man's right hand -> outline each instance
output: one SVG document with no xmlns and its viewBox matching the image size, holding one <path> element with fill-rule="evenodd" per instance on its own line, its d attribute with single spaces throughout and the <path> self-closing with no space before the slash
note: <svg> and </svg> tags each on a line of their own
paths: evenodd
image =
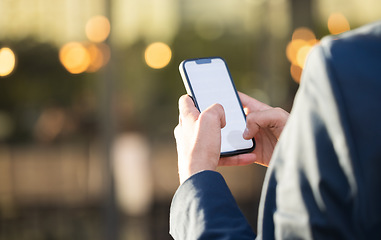
<svg viewBox="0 0 381 240">
<path fill-rule="evenodd" d="M 255 163 L 266 166 L 268 166 L 273 152 L 282 131 L 288 119 L 289 113 L 280 108 L 274 108 L 269 106 L 242 93 L 238 93 L 247 114 L 246 123 L 247 121 L 247 126 L 243 136 L 246 139 L 256 138 L 256 147 L 252 153 L 242 154 L 225 158 L 221 158 L 219 162 L 219 166 L 224 166 L 245 165 Z"/>
</svg>

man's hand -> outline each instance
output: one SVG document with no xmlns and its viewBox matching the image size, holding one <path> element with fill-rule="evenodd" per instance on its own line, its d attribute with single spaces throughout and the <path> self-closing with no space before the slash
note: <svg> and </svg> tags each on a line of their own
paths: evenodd
<svg viewBox="0 0 381 240">
<path fill-rule="evenodd" d="M 286 123 L 289 115 L 289 113 L 280 108 L 273 108 L 242 93 L 238 93 L 247 114 L 246 123 L 247 121 L 247 126 L 243 136 L 246 139 L 250 139 L 254 137 L 256 141 L 256 147 L 252 153 L 242 154 L 226 158 L 222 158 L 219 162 L 219 166 L 228 166 L 245 165 L 255 163 L 266 166 L 268 166 L 275 146 Z"/>
<path fill-rule="evenodd" d="M 218 104 L 213 105 L 201 113 L 197 110 L 190 96 L 184 95 L 179 100 L 179 123 L 175 129 L 174 133 L 176 139 L 178 155 L 178 166 L 179 170 L 180 184 L 192 175 L 203 170 L 216 170 L 220 158 L 221 138 L 221 130 L 226 124 L 224 111 L 222 106 Z"/>
</svg>

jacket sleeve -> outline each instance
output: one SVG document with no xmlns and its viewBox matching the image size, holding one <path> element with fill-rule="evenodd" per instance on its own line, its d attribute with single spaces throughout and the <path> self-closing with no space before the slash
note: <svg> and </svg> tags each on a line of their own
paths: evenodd
<svg viewBox="0 0 381 240">
<path fill-rule="evenodd" d="M 221 174 L 213 171 L 202 171 L 192 176 L 179 187 L 172 201 L 170 213 L 170 233 L 174 239 L 250 239 L 254 239 L 255 235 L 247 221 L 240 210 L 227 185 Z"/>
</svg>

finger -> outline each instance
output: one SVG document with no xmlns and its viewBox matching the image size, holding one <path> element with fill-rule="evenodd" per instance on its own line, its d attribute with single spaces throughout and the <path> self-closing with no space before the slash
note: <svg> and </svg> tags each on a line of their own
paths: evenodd
<svg viewBox="0 0 381 240">
<path fill-rule="evenodd" d="M 218 166 L 242 166 L 251 164 L 256 162 L 257 157 L 255 153 L 248 153 L 246 154 L 241 154 L 233 156 L 228 157 L 224 157 L 220 158 Z"/>
<path fill-rule="evenodd" d="M 201 120 L 201 118 L 205 119 L 206 118 L 211 121 L 219 122 L 220 126 L 220 128 L 222 128 L 226 126 L 226 122 L 225 113 L 223 106 L 219 104 L 213 104 L 202 112 L 200 118 Z M 205 121 L 204 119 L 203 121 Z"/>
<path fill-rule="evenodd" d="M 177 125 L 174 130 L 174 136 L 176 140 L 180 135 L 179 135 L 181 130 L 181 126 L 179 125 Z"/>
<path fill-rule="evenodd" d="M 243 106 L 244 107 L 248 109 L 248 113 L 255 111 L 261 111 L 272 108 L 266 104 L 259 101 L 241 92 L 238 92 L 241 102 Z"/>
<path fill-rule="evenodd" d="M 244 132 L 243 137 L 246 139 L 250 139 L 255 137 L 260 128 L 267 128 L 270 124 L 272 118 L 271 113 L 270 111 L 260 111 L 252 113 L 251 113 L 247 115 L 246 120 L 246 128 Z"/>
<path fill-rule="evenodd" d="M 286 122 L 288 117 L 288 113 L 282 109 L 278 108 L 273 108 L 263 111 L 255 112 L 248 114 L 246 120 L 246 127 L 245 131 L 243 135 L 245 139 L 250 139 L 254 137 L 260 128 L 265 128 L 271 130 L 274 135 L 278 138 Z"/>
<path fill-rule="evenodd" d="M 184 119 L 188 119 L 191 121 L 195 121 L 198 117 L 200 113 L 196 107 L 195 107 L 194 103 L 190 97 L 188 96 L 190 95 L 184 95 L 179 98 L 179 104 L 178 102 L 179 108 L 179 114 L 180 122 L 184 121 Z"/>
</svg>

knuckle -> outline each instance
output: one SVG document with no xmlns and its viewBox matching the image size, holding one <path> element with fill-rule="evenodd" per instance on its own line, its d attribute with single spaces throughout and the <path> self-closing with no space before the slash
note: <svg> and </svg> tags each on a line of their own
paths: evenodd
<svg viewBox="0 0 381 240">
<path fill-rule="evenodd" d="M 251 124 L 254 120 L 254 116 L 255 118 L 254 114 L 256 113 L 251 113 L 246 116 L 246 120 L 247 124 Z"/>
<path fill-rule="evenodd" d="M 279 107 L 275 107 L 274 110 L 280 118 L 287 118 L 289 114 L 288 112 L 283 109 Z"/>
<path fill-rule="evenodd" d="M 223 112 L 224 110 L 223 106 L 220 104 L 214 104 L 215 109 L 220 112 Z"/>
</svg>

